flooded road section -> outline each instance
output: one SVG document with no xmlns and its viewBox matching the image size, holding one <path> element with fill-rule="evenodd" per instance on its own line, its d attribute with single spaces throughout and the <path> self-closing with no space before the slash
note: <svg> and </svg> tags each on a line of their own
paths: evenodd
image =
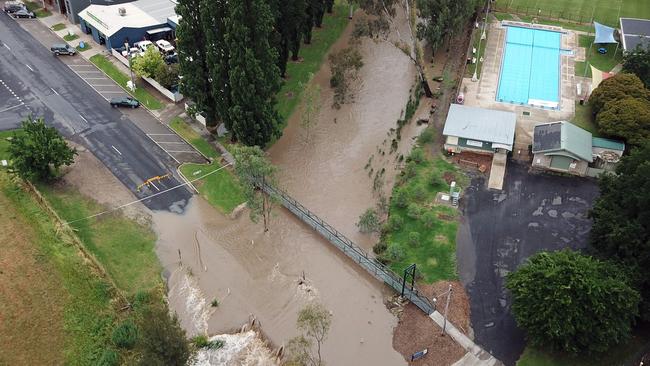
<svg viewBox="0 0 650 366">
<path fill-rule="evenodd" d="M 397 128 L 397 120 L 402 117 L 416 74 L 415 67 L 404 53 L 389 43 L 363 39 L 359 47 L 364 63 L 354 89 L 354 102 L 344 105 L 338 110 L 332 108 L 333 92 L 329 85 L 331 74 L 328 66 L 323 67 L 314 77 L 314 82 L 319 84 L 321 89 L 321 110 L 317 119 L 308 130 L 301 125 L 301 114 L 299 108 L 289 121 L 280 140 L 269 149 L 270 158 L 280 169 L 279 177 L 281 188 L 363 248 L 369 252 L 378 238 L 359 233 L 356 224 L 360 215 L 367 209 L 376 206 L 379 191 L 388 199 L 396 173 L 397 156 L 401 153 L 407 156 L 414 138 L 424 126 L 419 127 L 413 122 L 403 127 L 397 151 L 391 152 L 391 142 L 396 133 L 389 134 L 389 130 Z M 347 33 L 333 47 L 333 51 L 347 46 L 352 27 L 348 27 Z M 380 189 L 373 190 L 375 176 L 383 170 Z M 406 23 L 399 16 L 396 24 Z M 428 109 L 424 108 L 425 119 Z"/>
<path fill-rule="evenodd" d="M 285 208 L 277 207 L 272 219 L 270 232 L 264 235 L 262 224 L 252 224 L 245 212 L 239 219 L 227 219 L 203 200 L 195 197 L 190 203 L 184 215 L 157 211 L 153 215 L 154 228 L 158 235 L 157 252 L 168 279 L 170 306 L 179 314 L 183 326 L 190 333 L 216 334 L 237 331 L 248 321 L 251 314 L 260 322 L 263 331 L 276 347 L 298 334 L 295 326 L 298 313 L 310 299 L 322 302 L 333 313 L 331 330 L 323 350 L 325 360 L 332 365 L 398 365 L 406 363 L 392 347 L 392 331 L 397 319 L 389 313 L 382 301 L 388 289 L 360 269 L 307 226 L 298 221 Z M 220 304 L 216 307 L 210 307 L 211 300 L 216 298 Z M 306 280 L 301 282 L 303 271 Z"/>
</svg>

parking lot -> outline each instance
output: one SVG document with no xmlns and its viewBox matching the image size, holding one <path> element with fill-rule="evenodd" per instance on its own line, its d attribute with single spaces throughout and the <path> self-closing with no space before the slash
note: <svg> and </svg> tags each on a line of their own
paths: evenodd
<svg viewBox="0 0 650 366">
<path fill-rule="evenodd" d="M 111 79 L 107 77 L 104 73 L 96 68 L 93 64 L 89 63 L 79 62 L 80 63 L 70 64 L 67 66 L 73 71 L 103 97 L 108 100 L 112 98 L 128 95 L 125 91 Z"/>
<path fill-rule="evenodd" d="M 457 239 L 457 259 L 458 273 L 470 297 L 471 317 L 476 341 L 506 365 L 514 365 L 525 346 L 524 333 L 517 327 L 510 310 L 510 296 L 504 288 L 505 276 L 516 269 L 530 256 L 540 251 L 566 248 L 581 249 L 587 246 L 592 222 L 588 217 L 588 212 L 598 194 L 598 189 L 595 180 L 576 177 L 528 173 L 529 164 L 512 161 L 508 161 L 503 191 L 497 192 L 487 190 L 485 178 L 475 178 L 462 199 L 463 221 Z"/>
</svg>

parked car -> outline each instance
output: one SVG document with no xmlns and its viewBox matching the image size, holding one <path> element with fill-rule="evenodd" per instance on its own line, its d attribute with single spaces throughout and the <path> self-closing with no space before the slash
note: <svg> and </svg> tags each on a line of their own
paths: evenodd
<svg viewBox="0 0 650 366">
<path fill-rule="evenodd" d="M 169 64 L 174 64 L 179 62 L 178 55 L 177 53 L 175 53 L 165 56 L 164 60 L 166 64 L 171 65 Z"/>
<path fill-rule="evenodd" d="M 141 41 L 134 44 L 140 51 L 143 55 L 149 47 L 155 47 L 153 43 L 151 41 L 145 40 L 146 41 Z"/>
<path fill-rule="evenodd" d="M 6 13 L 13 13 L 20 10 L 26 9 L 25 5 L 23 3 L 15 1 L 8 1 L 4 3 L 3 11 Z"/>
<path fill-rule="evenodd" d="M 21 9 L 16 11 L 11 14 L 14 18 L 36 18 L 36 16 L 33 12 L 29 11 L 26 9 Z"/>
<path fill-rule="evenodd" d="M 119 51 L 121 54 L 123 56 L 127 58 L 128 58 L 130 54 L 133 57 L 139 56 L 140 54 L 140 49 L 136 47 L 131 47 L 127 50 L 123 48 L 119 49 Z"/>
<path fill-rule="evenodd" d="M 64 55 L 75 55 L 78 51 L 73 47 L 67 44 L 54 44 L 51 48 L 51 52 L 58 56 L 63 54 Z"/>
<path fill-rule="evenodd" d="M 172 44 L 166 40 L 160 39 L 162 40 L 157 40 L 155 43 L 159 50 L 165 54 L 170 54 L 174 52 L 175 50 L 174 46 L 170 45 Z"/>
<path fill-rule="evenodd" d="M 123 97 L 113 98 L 110 101 L 110 105 L 115 108 L 120 107 L 125 107 L 136 108 L 140 106 L 140 102 L 137 100 L 131 97 L 125 96 L 127 97 Z"/>
</svg>

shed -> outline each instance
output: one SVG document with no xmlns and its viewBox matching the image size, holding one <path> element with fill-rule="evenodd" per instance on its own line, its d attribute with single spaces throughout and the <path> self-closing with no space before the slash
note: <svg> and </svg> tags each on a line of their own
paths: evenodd
<svg viewBox="0 0 650 366">
<path fill-rule="evenodd" d="M 455 153 L 469 151 L 492 154 L 498 150 L 512 151 L 515 133 L 516 119 L 515 113 L 504 111 L 487 109 L 456 104 L 451 104 L 443 131 L 446 140 L 444 146 L 447 151 Z"/>
</svg>

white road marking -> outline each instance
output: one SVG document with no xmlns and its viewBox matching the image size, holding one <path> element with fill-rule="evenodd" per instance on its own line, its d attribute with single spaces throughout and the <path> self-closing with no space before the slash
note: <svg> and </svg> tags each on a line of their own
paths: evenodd
<svg viewBox="0 0 650 366">
<path fill-rule="evenodd" d="M 175 134 L 146 134 L 149 136 L 175 136 Z"/>
<path fill-rule="evenodd" d="M 34 72 L 34 70 L 27 64 L 24 65 L 31 71 Z"/>
<path fill-rule="evenodd" d="M 187 144 L 184 142 L 171 142 L 159 141 L 160 144 Z"/>
<path fill-rule="evenodd" d="M 111 145 L 111 146 L 119 155 L 123 155 L 122 154 L 115 146 Z"/>
<path fill-rule="evenodd" d="M 170 156 L 175 161 L 179 164 L 180 164 L 180 161 L 179 161 L 170 153 L 165 149 L 156 141 L 148 134 L 147 133 L 147 137 L 149 137 L 151 141 L 153 141 L 156 145 Z"/>
<path fill-rule="evenodd" d="M 85 82 L 94 90 L 103 98 L 106 100 L 108 100 L 108 98 L 107 98 L 94 88 L 92 84 L 91 84 L 84 78 L 75 70 L 69 65 L 67 66 L 80 78 Z M 105 79 L 104 77 L 103 79 Z"/>
<path fill-rule="evenodd" d="M 3 45 L 6 49 L 11 50 L 11 49 L 7 44 L 3 44 Z"/>
<path fill-rule="evenodd" d="M 165 150 L 169 153 L 192 153 L 201 155 L 199 154 L 201 153 L 199 153 L 195 151 L 181 151 L 169 150 Z"/>
<path fill-rule="evenodd" d="M 86 119 L 81 115 L 80 116 L 88 125 L 88 120 Z"/>
<path fill-rule="evenodd" d="M 59 94 L 55 89 L 51 88 L 51 89 L 56 95 L 60 95 Z"/>
<path fill-rule="evenodd" d="M 5 109 L 4 110 L 0 110 L 0 114 L 1 113 L 20 107 L 24 105 L 24 103 L 22 103 Z"/>
<path fill-rule="evenodd" d="M 153 187 L 159 191 L 161 190 L 152 182 L 149 183 L 153 186 Z"/>
</svg>

